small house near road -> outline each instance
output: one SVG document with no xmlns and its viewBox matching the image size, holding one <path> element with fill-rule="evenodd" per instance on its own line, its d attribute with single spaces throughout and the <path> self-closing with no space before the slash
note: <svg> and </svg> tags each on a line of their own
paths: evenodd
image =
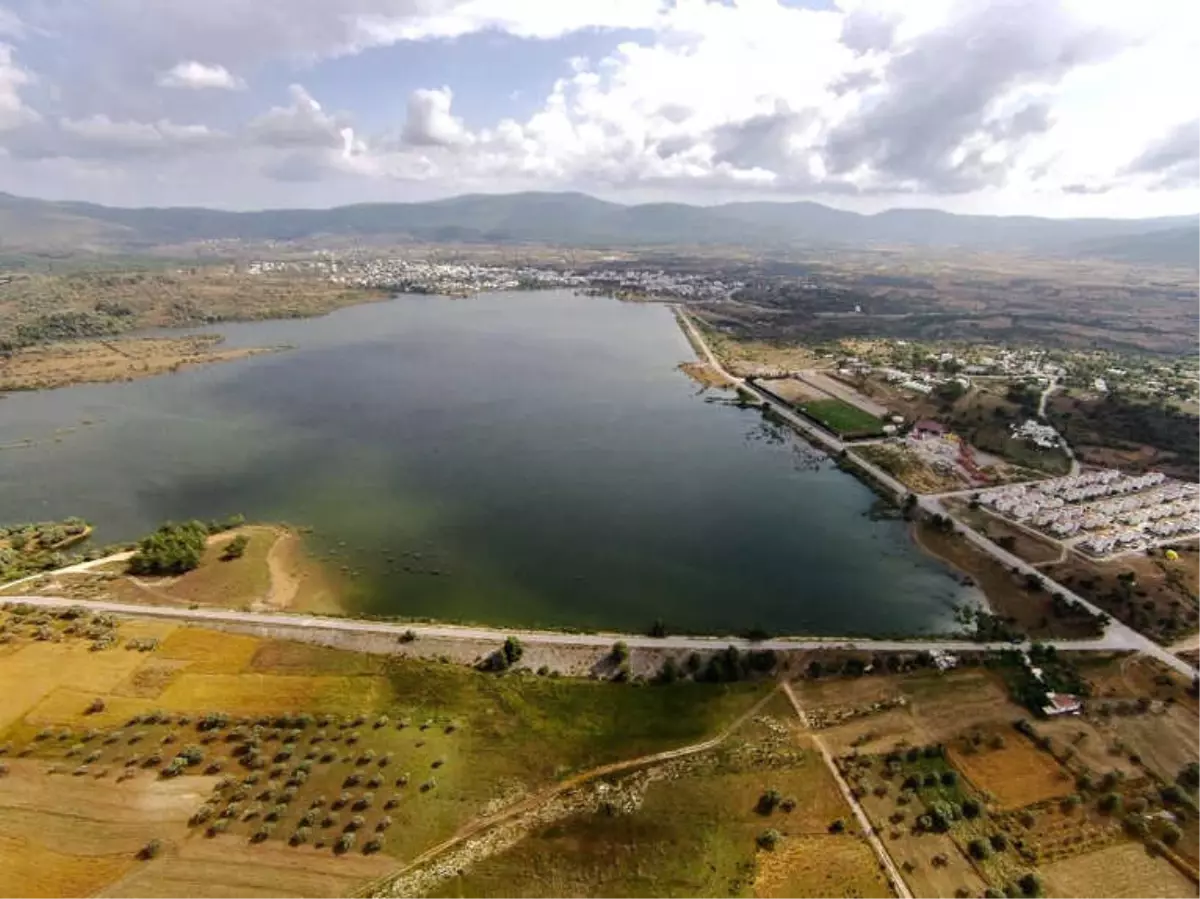
<svg viewBox="0 0 1200 899">
<path fill-rule="evenodd" d="M 1070 694 L 1052 693 L 1047 694 L 1048 705 L 1043 708 L 1043 713 L 1049 717 L 1067 714 L 1079 714 L 1082 709 L 1082 704 L 1078 697 Z"/>
</svg>

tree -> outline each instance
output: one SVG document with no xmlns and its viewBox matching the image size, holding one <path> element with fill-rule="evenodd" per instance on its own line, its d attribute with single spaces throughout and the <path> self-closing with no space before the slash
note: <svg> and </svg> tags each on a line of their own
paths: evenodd
<svg viewBox="0 0 1200 899">
<path fill-rule="evenodd" d="M 651 626 L 648 632 L 649 636 L 655 638 L 665 638 L 667 635 L 667 629 L 663 619 L 656 619 Z"/>
<path fill-rule="evenodd" d="M 613 661 L 618 665 L 625 662 L 629 659 L 630 653 L 628 645 L 623 641 L 618 641 L 613 646 L 610 655 Z"/>
<path fill-rule="evenodd" d="M 508 666 L 511 666 L 519 662 L 523 654 L 523 647 L 519 639 L 514 636 L 508 636 L 505 641 L 502 652 Z"/>
<path fill-rule="evenodd" d="M 181 574 L 194 569 L 200 564 L 208 534 L 207 528 L 199 522 L 195 521 L 183 524 L 167 523 L 139 543 L 138 550 L 129 562 L 129 570 L 134 574 L 157 575 Z"/>
<path fill-rule="evenodd" d="M 839 834 L 845 832 L 845 823 L 843 819 L 839 818 L 833 821 L 829 826 L 829 833 Z"/>
<path fill-rule="evenodd" d="M 989 845 L 982 840 L 978 839 L 972 839 L 968 845 L 968 849 L 972 857 L 981 861 L 987 859 L 992 854 Z"/>
<path fill-rule="evenodd" d="M 222 561 L 230 561 L 243 557 L 249 542 L 249 537 L 244 534 L 239 534 L 230 541 L 225 547 L 221 557 Z"/>
<path fill-rule="evenodd" d="M 155 858 L 160 854 L 163 847 L 162 841 L 158 839 L 152 839 L 141 848 L 138 853 L 138 858 L 144 860 L 150 860 Z"/>
<path fill-rule="evenodd" d="M 967 819 L 973 819 L 978 817 L 981 811 L 981 807 L 976 800 L 968 798 L 963 801 L 961 808 L 963 817 Z"/>
<path fill-rule="evenodd" d="M 1182 836 L 1182 832 L 1179 827 L 1172 823 L 1167 823 L 1162 830 L 1161 839 L 1166 844 L 1172 846 L 1178 843 Z"/>
<path fill-rule="evenodd" d="M 1105 813 L 1113 813 L 1119 810 L 1121 805 L 1121 798 L 1116 792 L 1110 792 L 1101 797 L 1098 803 L 1098 808 Z"/>
<path fill-rule="evenodd" d="M 657 683 L 664 684 L 671 684 L 677 681 L 681 676 L 681 672 L 678 664 L 673 657 L 667 657 L 664 661 L 655 679 Z"/>
</svg>

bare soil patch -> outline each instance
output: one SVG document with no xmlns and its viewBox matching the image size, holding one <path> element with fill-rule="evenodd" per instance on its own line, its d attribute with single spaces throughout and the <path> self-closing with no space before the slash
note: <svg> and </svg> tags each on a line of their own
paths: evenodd
<svg viewBox="0 0 1200 899">
<path fill-rule="evenodd" d="M 1151 856 L 1140 843 L 1123 842 L 1102 850 L 1051 864 L 1045 867 L 1043 872 L 1051 895 L 1065 897 L 1099 896 L 1116 897 L 1196 897 L 1197 886 L 1165 860 Z"/>
<path fill-rule="evenodd" d="M 859 897 L 889 897 L 892 893 L 873 853 L 865 842 L 844 836 L 830 835 L 814 835 L 794 838 L 786 841 L 770 853 L 760 853 L 753 895 L 767 899 L 800 896 Z"/>
<path fill-rule="evenodd" d="M 1004 734 L 1003 748 L 992 748 L 986 736 L 975 752 L 967 753 L 957 746 L 952 746 L 949 751 L 949 757 L 956 768 L 981 792 L 995 797 L 996 806 L 1002 810 L 1018 808 L 1048 799 L 1064 796 L 1074 791 L 1073 780 L 1067 771 L 1058 765 L 1050 755 L 1035 748 L 1024 737 L 1010 731 Z"/>
<path fill-rule="evenodd" d="M 152 896 L 188 898 L 199 895 L 217 897 L 268 897 L 283 896 L 316 897 L 349 895 L 364 882 L 385 875 L 396 865 L 387 856 L 368 856 L 352 853 L 340 857 L 308 847 L 291 847 L 271 843 L 251 845 L 241 838 L 230 836 L 207 838 L 196 835 L 174 847 L 162 857 L 139 866 L 103 892 L 102 896 L 125 897 Z"/>
<path fill-rule="evenodd" d="M 1180 705 L 1172 705 L 1160 712 L 1123 716 L 1113 715 L 1109 725 L 1114 738 L 1107 745 L 1120 747 L 1120 751 L 1127 759 L 1133 755 L 1143 765 L 1168 782 L 1173 782 L 1184 766 L 1200 757 L 1200 735 L 1197 728 L 1196 713 Z"/>
<path fill-rule="evenodd" d="M 730 381 L 706 362 L 686 362 L 679 365 L 678 369 L 702 387 L 709 388 L 730 387 Z"/>
</svg>

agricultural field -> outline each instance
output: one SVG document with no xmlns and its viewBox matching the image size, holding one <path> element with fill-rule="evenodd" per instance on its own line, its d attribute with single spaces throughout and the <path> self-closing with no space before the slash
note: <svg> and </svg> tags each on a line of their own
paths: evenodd
<svg viewBox="0 0 1200 899">
<path fill-rule="evenodd" d="M 703 740 L 749 710 L 768 688 L 751 684 L 725 686 L 686 684 L 655 688 L 514 674 L 499 676 L 456 666 L 353 653 L 157 622 L 119 622 L 79 607 L 54 615 L 27 607 L 0 608 L 0 680 L 7 685 L 0 706 L 0 860 L 0 893 L 76 894 L 106 891 L 116 895 L 322 895 L 351 892 L 457 830 L 464 822 L 586 769 Z M 60 880 L 32 881 L 41 864 L 52 864 Z"/>
<path fill-rule="evenodd" d="M 17 605 L 0 613 L 0 721 L 0 892 L 40 895 L 508 895 L 891 895 L 886 881 L 819 749 L 827 747 L 915 895 L 1035 895 L 1082 876 L 1069 862 L 1130 846 L 1143 854 L 1147 883 L 1197 868 L 1195 790 L 1182 767 L 1197 756 L 1196 700 L 1189 686 L 1144 660 L 1117 656 L 1087 658 L 1076 665 L 1091 694 L 1082 717 L 1034 722 L 1009 697 L 1004 664 L 964 659 L 961 669 L 941 673 L 901 655 L 873 659 L 875 674 L 836 658 L 807 658 L 791 688 L 804 717 L 772 683 L 636 685 L 515 672 L 499 674 L 385 653 L 373 655 L 160 622 L 120 621 L 79 608 L 48 611 Z"/>
<path fill-rule="evenodd" d="M 1145 848 L 1129 841 L 1105 849 L 1051 864 L 1045 870 L 1047 885 L 1052 896 L 1065 897 L 1104 896 L 1119 897 L 1194 897 L 1198 894 L 1196 884 L 1175 868 L 1148 854 Z"/>
<path fill-rule="evenodd" d="M 844 438 L 866 437 L 881 434 L 882 420 L 840 399 L 830 398 L 809 401 L 801 403 L 796 407 L 804 414 L 840 436 Z"/>
<path fill-rule="evenodd" d="M 1198 757 L 1196 701 L 1188 686 L 1143 659 L 1097 657 L 1078 664 L 1079 676 L 1088 682 L 1092 696 L 1082 716 L 1033 721 L 1006 696 L 1002 667 L 947 672 L 917 671 L 895 676 L 796 682 L 796 692 L 915 895 L 1035 895 L 1050 890 L 1056 895 L 1124 895 L 1120 880 L 1110 893 L 1100 886 L 1069 893 L 1058 880 L 1074 858 L 1101 858 L 1100 852 L 1137 851 L 1147 883 L 1164 882 L 1165 895 L 1176 895 L 1181 876 L 1197 894 L 1197 817 L 1194 804 L 1175 783 L 1185 783 L 1184 765 Z M 1149 737 L 1134 746 L 1141 732 L 1170 747 L 1165 758 L 1155 760 Z"/>
<path fill-rule="evenodd" d="M 980 742 L 964 741 L 960 748 L 952 745 L 949 754 L 955 768 L 961 772 L 979 792 L 994 797 L 994 807 L 1003 810 L 1011 810 L 1052 798 L 1063 797 L 1074 790 L 1073 778 L 1049 756 L 1037 750 L 1027 740 L 1009 739 L 997 729 L 988 734 L 981 734 Z"/>
</svg>

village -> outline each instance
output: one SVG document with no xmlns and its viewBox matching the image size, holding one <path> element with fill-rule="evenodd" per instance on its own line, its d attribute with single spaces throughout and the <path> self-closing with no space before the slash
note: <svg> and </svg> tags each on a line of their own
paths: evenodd
<svg viewBox="0 0 1200 899">
<path fill-rule="evenodd" d="M 1132 477 L 1111 469 L 1085 472 L 1079 475 L 999 488 L 977 494 L 977 501 L 981 506 L 1011 521 L 1035 528 L 1041 533 L 1098 557 L 1137 551 L 1195 536 L 1200 529 L 1200 485 L 1174 481 L 1157 472 Z"/>
<path fill-rule="evenodd" d="M 688 300 L 723 300 L 744 285 L 737 281 L 726 281 L 700 274 L 669 273 L 658 270 L 589 268 L 585 271 L 526 265 L 493 265 L 462 262 L 444 262 L 396 257 L 378 257 L 356 253 L 341 254 L 322 250 L 311 259 L 291 260 L 255 260 L 245 270 L 252 275 L 289 271 L 299 271 L 321 276 L 336 284 L 352 287 L 393 290 L 405 293 L 421 293 L 459 296 L 477 292 L 540 289 L 573 289 L 624 296 Z"/>
</svg>

